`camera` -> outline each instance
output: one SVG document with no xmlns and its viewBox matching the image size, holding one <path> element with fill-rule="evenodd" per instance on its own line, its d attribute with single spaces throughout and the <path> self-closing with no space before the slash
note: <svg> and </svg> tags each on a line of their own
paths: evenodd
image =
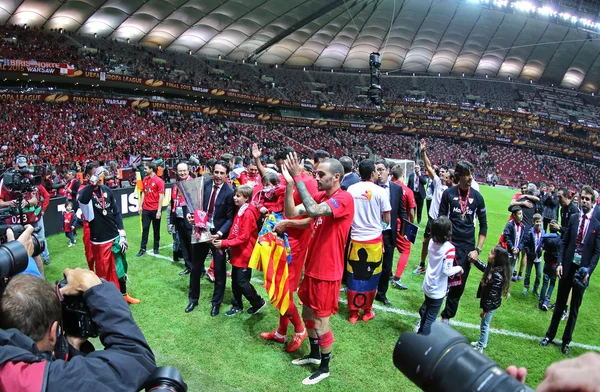
<svg viewBox="0 0 600 392">
<path fill-rule="evenodd" d="M 0 224 L 0 244 L 6 244 L 8 239 L 6 235 L 7 230 L 10 229 L 13 231 L 15 240 L 19 238 L 21 234 L 25 231 L 25 227 L 21 225 L 8 225 Z M 35 235 L 35 233 L 39 233 L 42 229 L 39 227 L 34 227 L 34 235 L 32 235 L 32 241 L 34 249 L 33 252 L 32 257 L 36 257 L 42 253 L 45 249 L 46 244 L 44 240 L 39 240 Z"/>
<path fill-rule="evenodd" d="M 23 193 L 30 192 L 33 190 L 35 179 L 36 181 L 37 177 L 28 177 L 32 173 L 27 169 L 18 170 L 16 169 L 11 169 L 4 173 L 3 178 L 3 184 L 10 190 L 17 193 Z"/>
<path fill-rule="evenodd" d="M 62 327 L 67 335 L 77 337 L 98 337 L 98 325 L 92 320 L 90 308 L 86 305 L 82 294 L 75 296 L 62 296 L 59 290 L 67 285 L 66 277 L 65 279 L 56 282 L 56 293 L 62 305 Z"/>
<path fill-rule="evenodd" d="M 430 335 L 420 335 L 410 332 L 403 332 L 396 343 L 393 355 L 394 366 L 399 370 L 416 385 L 424 391 L 456 392 L 467 391 L 479 391 L 528 392 L 533 390 L 509 375 L 491 359 L 473 349 L 466 338 L 449 326 L 440 322 L 433 322 Z"/>
<path fill-rule="evenodd" d="M 187 386 L 182 377 L 181 373 L 176 368 L 170 367 L 157 367 L 152 373 L 145 383 L 144 386 L 146 392 L 187 392 Z"/>
</svg>

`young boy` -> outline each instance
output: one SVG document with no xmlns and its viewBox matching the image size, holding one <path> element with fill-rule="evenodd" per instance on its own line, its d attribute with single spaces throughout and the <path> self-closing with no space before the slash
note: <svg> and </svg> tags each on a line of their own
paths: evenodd
<svg viewBox="0 0 600 392">
<path fill-rule="evenodd" d="M 418 333 L 427 335 L 430 333 L 431 325 L 436 319 L 448 290 L 448 278 L 456 275 L 460 276 L 463 272 L 463 268 L 459 266 L 454 266 L 455 262 L 455 247 L 450 242 L 452 231 L 452 224 L 447 216 L 441 216 L 431 224 L 431 240 L 428 247 L 429 260 L 422 287 L 425 296 L 425 300 L 419 311 L 421 318 L 418 325 Z"/>
<path fill-rule="evenodd" d="M 228 238 L 225 240 L 217 240 L 213 241 L 214 246 L 218 249 L 230 248 L 230 262 L 232 266 L 232 289 L 233 293 L 232 304 L 232 308 L 225 313 L 228 316 L 233 316 L 243 310 L 242 294 L 249 301 L 252 306 L 248 309 L 247 313 L 253 315 L 257 313 L 265 306 L 266 302 L 260 297 L 251 283 L 251 270 L 248 266 L 251 255 L 257 240 L 258 231 L 257 226 L 257 221 L 260 215 L 258 210 L 252 205 L 249 202 L 252 196 L 252 188 L 247 185 L 242 185 L 236 189 L 234 197 L 234 203 L 237 208 L 237 212 L 232 225 Z"/>
<path fill-rule="evenodd" d="M 556 278 L 556 271 L 558 264 L 558 257 L 561 240 L 561 236 L 558 234 L 559 226 L 555 224 L 553 226 L 552 222 L 556 223 L 556 221 L 552 219 L 550 226 L 550 233 L 545 234 L 542 238 L 542 248 L 544 251 L 544 267 L 543 272 L 544 274 L 538 310 L 548 311 L 550 301 L 555 286 Z"/>
<path fill-rule="evenodd" d="M 527 255 L 527 261 L 526 274 L 524 282 L 524 289 L 522 293 L 523 295 L 527 295 L 529 293 L 531 270 L 535 265 L 536 275 L 533 291 L 535 296 L 539 296 L 538 288 L 539 288 L 541 277 L 542 238 L 545 233 L 543 229 L 543 220 L 541 215 L 536 213 L 533 217 L 533 226 L 525 235 L 523 241 L 524 243 L 523 248 Z"/>
<path fill-rule="evenodd" d="M 520 206 L 513 206 L 511 209 L 511 218 L 508 223 L 507 223 L 503 232 L 503 240 L 506 244 L 506 248 L 509 254 L 509 259 L 512 272 L 512 281 L 516 281 L 517 279 L 515 267 L 520 253 L 523 248 L 524 226 L 522 222 L 523 218 L 523 213 Z"/>
<path fill-rule="evenodd" d="M 77 217 L 73 209 L 73 204 L 70 200 L 65 203 L 65 212 L 63 212 L 63 227 L 66 237 L 70 239 L 68 247 L 71 247 L 75 245 L 76 239 L 75 241 L 76 229 Z"/>
</svg>

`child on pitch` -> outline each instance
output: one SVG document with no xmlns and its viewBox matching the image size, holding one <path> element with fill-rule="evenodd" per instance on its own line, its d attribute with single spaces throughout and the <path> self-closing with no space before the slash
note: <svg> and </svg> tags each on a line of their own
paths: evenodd
<svg viewBox="0 0 600 392">
<path fill-rule="evenodd" d="M 232 266 L 232 288 L 233 296 L 231 309 L 224 313 L 228 316 L 232 316 L 242 311 L 243 309 L 242 295 L 250 302 L 251 306 L 246 313 L 253 315 L 257 313 L 265 306 L 266 302 L 260 296 L 250 282 L 252 270 L 248 266 L 249 261 L 257 239 L 257 222 L 259 215 L 258 210 L 252 205 L 249 202 L 252 196 L 252 188 L 247 185 L 243 185 L 236 188 L 234 196 L 234 204 L 238 208 L 227 240 L 214 240 L 213 245 L 218 249 L 230 248 L 230 262 Z"/>
<path fill-rule="evenodd" d="M 539 298 L 539 291 L 542 269 L 541 256 L 542 258 L 542 239 L 545 233 L 543 226 L 543 220 L 541 214 L 533 214 L 533 227 L 525 235 L 523 242 L 524 243 L 523 248 L 527 254 L 527 260 L 526 273 L 524 281 L 524 289 L 521 294 L 525 295 L 528 294 L 530 287 L 531 269 L 535 266 L 536 275 L 533 290 L 535 296 Z"/>
<path fill-rule="evenodd" d="M 540 299 L 537 310 L 548 311 L 556 280 L 556 271 L 558 264 L 558 255 L 560 250 L 561 238 L 558 232 L 559 227 L 554 219 L 549 226 L 550 233 L 546 233 L 542 238 L 542 248 L 544 251 L 544 255 L 543 282 L 540 294 Z"/>
<path fill-rule="evenodd" d="M 516 270 L 515 268 L 520 254 L 523 247 L 523 241 L 525 234 L 524 226 L 522 222 L 523 218 L 523 213 L 520 206 L 511 206 L 511 218 L 507 223 L 503 232 L 501 242 L 503 242 L 509 254 L 509 257 L 513 281 L 516 281 Z"/>
<path fill-rule="evenodd" d="M 512 274 L 508 251 L 500 245 L 496 245 L 491 251 L 488 256 L 488 265 L 484 264 L 479 260 L 473 262 L 476 267 L 484 273 L 477 293 L 477 298 L 480 298 L 480 306 L 482 310 L 480 314 L 481 319 L 479 340 L 470 344 L 481 353 L 487 347 L 490 324 L 494 313 L 500 306 L 502 301 L 502 297 L 508 297 L 509 290 Z"/>
<path fill-rule="evenodd" d="M 76 232 L 77 217 L 73 209 L 73 204 L 70 200 L 65 203 L 65 212 L 63 212 L 63 228 L 66 236 L 70 241 L 68 247 L 74 246 L 76 242 L 75 238 Z"/>
<path fill-rule="evenodd" d="M 464 272 L 462 267 L 455 265 L 455 247 L 451 244 L 450 240 L 452 232 L 452 222 L 445 216 L 441 216 L 433 222 L 431 228 L 431 240 L 428 247 L 429 260 L 422 287 L 424 293 L 425 299 L 419 311 L 421 318 L 417 325 L 418 329 L 418 333 L 427 335 L 430 333 L 431 325 L 435 320 L 439 312 L 448 291 L 448 278 L 456 275 L 460 276 Z"/>
</svg>

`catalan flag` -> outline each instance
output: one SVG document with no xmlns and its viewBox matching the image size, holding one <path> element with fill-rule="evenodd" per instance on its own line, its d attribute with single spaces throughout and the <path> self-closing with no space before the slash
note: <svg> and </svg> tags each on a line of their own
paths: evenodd
<svg viewBox="0 0 600 392">
<path fill-rule="evenodd" d="M 264 284 L 271 302 L 279 311 L 281 315 L 285 314 L 289 306 L 290 300 L 290 289 L 288 283 L 288 264 L 291 259 L 291 253 L 287 235 L 280 236 L 271 230 L 277 221 L 281 220 L 280 214 L 271 214 L 266 220 L 261 230 L 256 244 L 249 262 L 249 267 L 258 270 L 262 270 L 264 275 Z"/>
</svg>

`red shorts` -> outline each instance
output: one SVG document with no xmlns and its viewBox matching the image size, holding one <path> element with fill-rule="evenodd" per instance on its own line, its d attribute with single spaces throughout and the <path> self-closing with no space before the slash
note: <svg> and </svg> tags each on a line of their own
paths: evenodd
<svg viewBox="0 0 600 392">
<path fill-rule="evenodd" d="M 297 248 L 292 248 L 292 262 L 288 266 L 288 285 L 291 292 L 297 292 L 300 281 L 308 250 L 308 247 L 299 247 Z"/>
<path fill-rule="evenodd" d="M 408 252 L 412 251 L 411 250 L 412 243 L 405 238 L 404 237 L 404 236 L 399 233 L 398 233 L 396 241 L 396 249 L 401 253 Z"/>
<path fill-rule="evenodd" d="M 304 276 L 298 292 L 298 296 L 303 303 L 303 306 L 307 306 L 313 309 L 315 315 L 320 318 L 325 318 L 337 313 L 338 311 L 338 303 L 341 284 L 341 280 L 335 281 L 326 281 Z"/>
</svg>

